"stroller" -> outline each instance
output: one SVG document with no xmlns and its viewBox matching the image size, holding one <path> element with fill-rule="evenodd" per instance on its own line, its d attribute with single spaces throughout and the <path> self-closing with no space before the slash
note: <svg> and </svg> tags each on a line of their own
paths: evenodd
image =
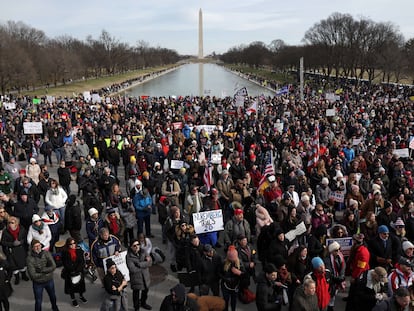
<svg viewBox="0 0 414 311">
<path fill-rule="evenodd" d="M 85 277 L 88 277 L 91 281 L 91 283 L 94 283 L 97 279 L 95 266 L 92 264 L 90 250 L 88 244 L 83 241 L 82 241 L 78 243 L 78 245 L 84 252 L 85 265 L 84 269 L 84 273 Z"/>
</svg>

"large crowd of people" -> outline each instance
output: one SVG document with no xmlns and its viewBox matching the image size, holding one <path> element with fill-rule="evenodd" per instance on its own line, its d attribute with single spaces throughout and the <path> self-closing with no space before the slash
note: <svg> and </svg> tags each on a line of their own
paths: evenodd
<svg viewBox="0 0 414 311">
<path fill-rule="evenodd" d="M 238 302 L 255 303 L 258 310 L 280 310 L 284 305 L 291 310 L 334 310 L 337 293 L 350 288 L 346 300 L 347 310 L 388 310 L 414 308 L 413 270 L 414 262 L 414 161 L 411 156 L 414 121 L 410 87 L 394 85 L 371 85 L 361 82 L 317 77 L 310 78 L 304 90 L 305 100 L 301 101 L 298 89 L 291 85 L 286 94 L 270 97 L 245 98 L 244 104 L 231 98 L 199 97 L 110 97 L 92 105 L 83 98 L 42 98 L 39 103 L 27 98 L 12 98 L 16 107 L 7 111 L 3 105 L 0 138 L 0 215 L 1 243 L 4 255 L 1 264 L 0 287 L 7 289 L 31 278 L 37 310 L 41 310 L 43 288 L 49 295 L 53 310 L 58 310 L 53 277 L 57 259 L 51 255 L 62 251 L 61 260 L 65 294 L 70 295 L 73 307 L 86 302 L 84 246 L 90 250 L 90 264 L 95 267 L 106 294 L 101 310 L 127 310 L 127 299 L 123 293 L 128 285 L 114 261 L 105 259 L 126 249 L 134 309 L 152 309 L 147 300 L 151 279 L 149 268 L 166 257 L 160 249 L 151 245 L 151 219 L 157 217 L 162 229 L 162 241 L 166 246 L 171 273 L 177 273 L 181 282 L 165 297 L 160 310 L 202 310 L 235 310 Z M 195 232 L 194 213 L 222 211 L 224 231 Z M 9 310 L 7 295 L 0 294 L 0 305 Z M 56 244 L 64 233 L 69 235 L 62 248 Z M 58 166 L 56 176 L 51 176 L 47 167 Z M 83 243 L 82 230 L 87 232 L 87 242 Z"/>
</svg>

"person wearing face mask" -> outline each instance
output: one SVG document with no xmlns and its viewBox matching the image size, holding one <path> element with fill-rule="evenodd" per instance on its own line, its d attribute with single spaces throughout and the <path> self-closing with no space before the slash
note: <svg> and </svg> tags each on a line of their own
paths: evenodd
<svg viewBox="0 0 414 311">
<path fill-rule="evenodd" d="M 31 250 L 28 255 L 27 260 L 27 265 L 28 273 L 33 283 L 33 290 L 35 301 L 35 311 L 42 311 L 42 302 L 43 290 L 46 289 L 52 306 L 52 311 L 59 311 L 56 300 L 55 288 L 53 276 L 53 273 L 56 268 L 56 265 L 51 253 L 42 249 L 42 245 L 39 240 L 33 239 L 30 244 L 31 246 Z"/>
</svg>

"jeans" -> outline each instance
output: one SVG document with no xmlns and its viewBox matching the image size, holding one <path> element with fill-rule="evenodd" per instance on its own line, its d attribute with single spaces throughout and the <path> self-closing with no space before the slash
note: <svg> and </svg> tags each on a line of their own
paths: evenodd
<svg viewBox="0 0 414 311">
<path fill-rule="evenodd" d="M 151 215 L 146 215 L 148 216 L 141 217 L 137 217 L 138 233 L 143 233 L 143 228 L 145 222 L 145 233 L 147 237 L 150 237 L 151 233 L 150 220 Z"/>
<path fill-rule="evenodd" d="M 58 214 L 61 222 L 63 225 L 65 222 L 65 218 L 64 220 L 66 207 L 62 207 L 58 209 L 54 209 L 54 212 L 55 210 Z"/>
<path fill-rule="evenodd" d="M 44 283 L 33 282 L 33 291 L 35 299 L 35 311 L 40 311 L 42 310 L 43 290 L 45 289 L 49 296 L 53 311 L 57 311 L 59 310 L 56 303 L 56 299 L 55 288 L 53 279 Z"/>
</svg>

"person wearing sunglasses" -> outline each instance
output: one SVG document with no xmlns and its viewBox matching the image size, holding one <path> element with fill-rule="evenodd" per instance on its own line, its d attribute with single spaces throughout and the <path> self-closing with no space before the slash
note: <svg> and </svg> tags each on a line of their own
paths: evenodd
<svg viewBox="0 0 414 311">
<path fill-rule="evenodd" d="M 151 280 L 150 275 L 149 268 L 152 264 L 152 260 L 150 256 L 145 253 L 141 248 L 140 242 L 138 239 L 134 239 L 131 243 L 127 253 L 126 260 L 127 266 L 129 270 L 130 280 L 131 287 L 133 292 L 133 300 L 134 310 L 136 311 L 140 309 L 140 307 L 146 310 L 150 310 L 153 308 L 147 304 L 148 293 Z"/>
</svg>

